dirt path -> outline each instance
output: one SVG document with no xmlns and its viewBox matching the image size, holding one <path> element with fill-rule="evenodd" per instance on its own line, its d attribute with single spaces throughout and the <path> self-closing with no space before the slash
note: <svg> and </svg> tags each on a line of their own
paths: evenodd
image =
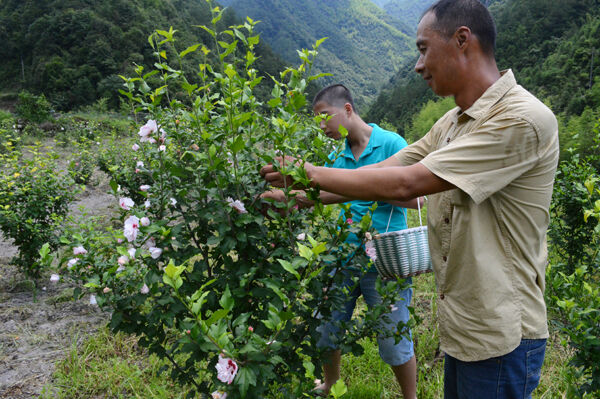
<svg viewBox="0 0 600 399">
<path fill-rule="evenodd" d="M 32 283 L 24 278 L 9 262 L 18 250 L 0 235 L 0 398 L 21 399 L 37 398 L 44 384 L 50 381 L 56 362 L 64 357 L 73 346 L 79 343 L 109 320 L 107 315 L 94 306 L 89 305 L 87 298 L 76 302 L 72 300 L 72 287 L 65 283 L 51 284 L 46 275 L 41 281 L 35 296 L 32 290 Z M 115 198 L 109 194 L 108 179 L 100 172 L 96 172 L 91 180 L 97 184 L 88 186 L 71 207 L 71 214 L 79 214 L 81 206 L 89 215 L 98 215 L 111 214 Z"/>
</svg>

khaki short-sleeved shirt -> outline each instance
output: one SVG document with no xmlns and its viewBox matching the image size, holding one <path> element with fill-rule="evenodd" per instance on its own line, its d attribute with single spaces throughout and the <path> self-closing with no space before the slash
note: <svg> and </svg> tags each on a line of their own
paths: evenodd
<svg viewBox="0 0 600 399">
<path fill-rule="evenodd" d="M 395 154 L 404 166 L 420 162 L 434 174 L 455 185 L 456 189 L 429 196 L 428 212 L 429 242 L 438 293 L 438 318 L 442 350 L 459 360 L 476 361 L 506 354 L 515 349 L 523 338 L 548 338 L 546 310 L 543 294 L 545 287 L 545 270 L 547 263 L 546 233 L 549 222 L 549 209 L 559 152 L 557 121 L 552 112 L 542 103 L 515 82 L 513 73 L 509 69 L 466 111 L 455 108 L 443 116 L 422 139 Z"/>
</svg>

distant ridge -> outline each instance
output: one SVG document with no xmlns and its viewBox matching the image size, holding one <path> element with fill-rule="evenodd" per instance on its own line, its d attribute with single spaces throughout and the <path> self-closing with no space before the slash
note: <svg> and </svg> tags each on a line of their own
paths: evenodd
<svg viewBox="0 0 600 399">
<path fill-rule="evenodd" d="M 311 48 L 312 44 L 322 37 L 329 37 L 322 45 L 315 67 L 318 72 L 329 72 L 334 76 L 321 80 L 322 85 L 333 82 L 342 82 L 348 85 L 355 95 L 357 104 L 364 107 L 374 99 L 382 85 L 393 76 L 404 61 L 417 53 L 414 47 L 414 28 L 399 19 L 392 17 L 370 0 L 305 0 L 301 2 L 294 0 L 223 0 L 220 4 L 231 7 L 241 17 L 247 16 L 262 22 L 256 26 L 263 39 L 288 62 L 298 61 L 296 50 L 302 48 Z"/>
</svg>

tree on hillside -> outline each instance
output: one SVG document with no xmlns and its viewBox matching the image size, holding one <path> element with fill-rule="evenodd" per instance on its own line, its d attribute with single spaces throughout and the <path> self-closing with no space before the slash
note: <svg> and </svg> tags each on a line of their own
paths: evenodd
<svg viewBox="0 0 600 399">
<path fill-rule="evenodd" d="M 34 93 L 44 93 L 57 110 L 67 110 L 95 102 L 99 98 L 105 97 L 112 108 L 119 106 L 118 89 L 122 87 L 123 81 L 118 75 L 131 75 L 136 64 L 150 66 L 155 63 L 156 59 L 147 39 L 154 28 L 167 29 L 171 26 L 177 29 L 180 42 L 188 46 L 200 42 L 211 48 L 216 44 L 213 39 L 206 31 L 193 26 L 207 23 L 211 20 L 209 5 L 205 1 L 185 0 L 167 0 L 163 1 L 143 0 L 100 0 L 92 2 L 81 0 L 55 0 L 43 2 L 34 1 L 8 0 L 0 3 L 0 37 L 4 45 L 0 47 L 0 85 L 7 90 L 19 91 L 22 87 Z M 256 67 L 264 74 L 277 74 L 283 67 L 281 60 L 271 52 L 267 46 L 260 43 L 257 52 L 260 57 Z M 232 11 L 225 11 L 221 27 L 233 24 L 238 19 Z M 184 70 L 191 70 L 201 60 L 192 56 L 182 62 Z"/>
<path fill-rule="evenodd" d="M 498 32 L 496 58 L 501 69 L 512 68 L 520 84 L 548 103 L 556 113 L 564 113 L 567 117 L 578 116 L 587 108 L 598 109 L 600 86 L 596 86 L 595 76 L 600 76 L 600 0 L 491 0 L 486 2 L 496 21 Z M 397 125 L 400 132 L 410 129 L 412 117 L 433 95 L 413 71 L 414 61 L 406 64 L 382 91 L 367 113 L 369 119 L 376 120 L 383 118 Z"/>
</svg>

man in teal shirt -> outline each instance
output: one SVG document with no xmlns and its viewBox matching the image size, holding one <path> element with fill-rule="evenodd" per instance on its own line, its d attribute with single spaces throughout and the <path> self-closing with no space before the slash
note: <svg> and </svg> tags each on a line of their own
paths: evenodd
<svg viewBox="0 0 600 399">
<path fill-rule="evenodd" d="M 356 111 L 351 94 L 345 86 L 338 84 L 326 87 L 316 95 L 313 101 L 314 114 L 327 116 L 320 122 L 320 127 L 326 135 L 336 140 L 341 140 L 340 126 L 344 127 L 348 133 L 342 148 L 330 155 L 331 163 L 326 166 L 334 168 L 353 169 L 383 161 L 398 152 L 407 145 L 406 141 L 398 134 L 382 129 L 376 125 L 365 123 Z M 412 340 L 404 337 L 398 344 L 394 344 L 394 338 L 378 338 L 379 350 L 382 360 L 391 366 L 403 393 L 404 398 L 416 399 L 416 362 Z M 350 292 L 343 311 L 333 311 L 333 321 L 350 321 L 358 298 L 361 294 L 370 307 L 382 301 L 375 287 L 377 273 L 373 265 L 367 273 L 361 272 L 361 265 L 355 265 L 350 261 L 344 271 L 344 285 L 350 287 Z M 417 208 L 417 200 L 403 202 L 399 201 L 379 202 L 371 217 L 374 229 L 382 233 L 406 228 L 406 207 Z M 319 328 L 321 335 L 318 346 L 330 348 L 324 366 L 324 381 L 315 388 L 327 394 L 331 387 L 340 377 L 341 352 L 330 339 L 341 333 L 334 323 L 326 323 Z M 359 222 L 373 204 L 372 201 L 350 200 L 345 197 L 321 190 L 320 199 L 324 204 L 351 202 L 350 210 L 353 216 L 348 222 Z M 408 288 L 398 293 L 400 298 L 388 315 L 389 322 L 381 321 L 384 328 L 392 329 L 401 321 L 408 322 L 409 318 L 408 308 L 412 297 L 412 289 Z M 298 191 L 295 198 L 301 207 L 313 206 L 312 201 L 308 200 L 302 191 Z M 276 190 L 263 194 L 263 198 L 271 198 L 281 201 L 285 199 L 281 191 Z M 350 234 L 347 241 L 358 249 L 364 247 L 355 234 Z M 353 277 L 359 277 L 359 284 L 353 283 Z"/>
</svg>

